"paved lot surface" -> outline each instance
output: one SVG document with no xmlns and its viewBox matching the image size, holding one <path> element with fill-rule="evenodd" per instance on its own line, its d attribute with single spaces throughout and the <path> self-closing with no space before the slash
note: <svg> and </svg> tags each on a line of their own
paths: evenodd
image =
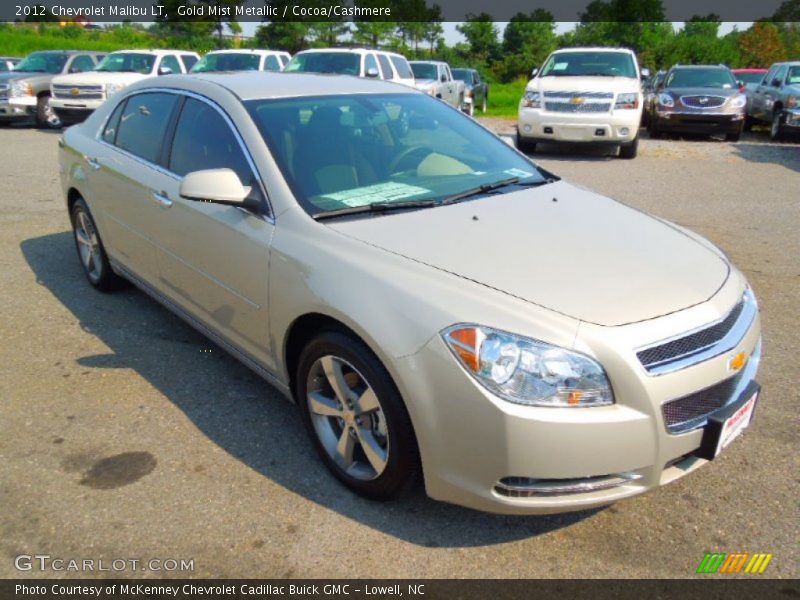
<svg viewBox="0 0 800 600">
<path fill-rule="evenodd" d="M 699 231 L 724 249 L 751 280 L 761 302 L 765 339 L 761 378 L 765 391 L 754 427 L 714 463 L 659 491 L 602 510 L 561 516 L 520 518 L 486 515 L 430 501 L 421 493 L 398 503 L 378 504 L 358 499 L 336 484 L 315 458 L 293 407 L 261 380 L 135 289 L 107 296 L 92 292 L 79 270 L 57 181 L 57 134 L 16 127 L 0 130 L 0 281 L 3 311 L 0 320 L 0 577 L 18 577 L 12 559 L 19 554 L 44 554 L 67 559 L 194 559 L 194 576 L 333 577 L 690 577 L 706 550 L 774 553 L 768 573 L 778 577 L 800 577 L 798 565 L 798 407 L 800 403 L 800 144 L 768 145 L 763 134 L 748 135 L 738 144 L 705 141 L 643 140 L 640 157 L 630 162 L 604 157 L 602 152 L 552 151 L 535 159 L 559 175 Z M 127 576 L 158 576 L 164 573 L 124 572 Z"/>
</svg>

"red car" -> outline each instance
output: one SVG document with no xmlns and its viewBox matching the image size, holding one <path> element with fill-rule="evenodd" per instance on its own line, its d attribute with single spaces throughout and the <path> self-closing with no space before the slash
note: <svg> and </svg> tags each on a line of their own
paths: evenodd
<svg viewBox="0 0 800 600">
<path fill-rule="evenodd" d="M 748 84 L 757 84 L 761 82 L 767 72 L 767 68 L 742 68 L 738 69 L 733 69 L 732 72 L 737 81 L 740 85 L 740 91 L 744 92 Z"/>
</svg>

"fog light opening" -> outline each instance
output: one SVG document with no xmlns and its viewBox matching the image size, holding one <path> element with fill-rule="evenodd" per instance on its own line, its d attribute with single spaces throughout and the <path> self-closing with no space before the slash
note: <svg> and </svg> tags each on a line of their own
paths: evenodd
<svg viewBox="0 0 800 600">
<path fill-rule="evenodd" d="M 605 130 L 601 128 L 599 128 L 595 130 L 595 136 L 605 136 Z"/>
<path fill-rule="evenodd" d="M 524 477 L 506 477 L 499 480 L 494 487 L 494 491 L 501 496 L 520 498 L 587 493 L 619 487 L 640 479 L 642 475 L 632 472 L 571 479 L 539 479 Z"/>
<path fill-rule="evenodd" d="M 553 130 L 552 127 L 544 127 L 543 132 L 546 134 L 553 134 Z"/>
<path fill-rule="evenodd" d="M 526 124 L 526 125 L 523 126 L 523 131 L 527 132 L 525 133 L 530 133 L 532 128 L 531 127 L 531 126 Z"/>
<path fill-rule="evenodd" d="M 627 136 L 629 133 L 629 129 L 626 127 L 619 129 L 619 134 L 622 136 Z"/>
</svg>

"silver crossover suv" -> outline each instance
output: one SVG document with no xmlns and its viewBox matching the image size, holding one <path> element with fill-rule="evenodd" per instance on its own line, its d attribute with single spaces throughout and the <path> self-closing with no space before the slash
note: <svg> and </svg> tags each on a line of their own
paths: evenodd
<svg viewBox="0 0 800 600">
<path fill-rule="evenodd" d="M 335 476 L 358 493 L 379 499 L 397 496 L 421 474 L 430 497 L 483 510 L 508 513 L 560 512 L 608 504 L 675 480 L 711 460 L 748 426 L 756 406 L 760 338 L 759 309 L 744 277 L 717 248 L 696 234 L 556 178 L 456 109 L 402 85 L 364 79 L 301 74 L 235 73 L 161 77 L 136 83 L 101 106 L 86 122 L 65 132 L 60 145 L 61 178 L 81 263 L 92 286 L 104 291 L 130 280 L 241 360 L 296 403 L 319 455 Z"/>
</svg>

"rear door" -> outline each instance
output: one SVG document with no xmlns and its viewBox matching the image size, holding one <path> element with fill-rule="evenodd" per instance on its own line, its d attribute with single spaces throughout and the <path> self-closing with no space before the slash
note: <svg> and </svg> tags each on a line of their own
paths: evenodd
<svg viewBox="0 0 800 600">
<path fill-rule="evenodd" d="M 185 199 L 179 193 L 182 177 L 191 172 L 205 169 L 230 168 L 261 202 L 267 214 L 267 205 L 263 187 L 238 133 L 223 110 L 210 101 L 187 96 L 180 111 L 164 171 L 155 178 L 157 190 L 169 203 L 158 224 L 160 276 L 171 299 L 210 328 L 265 364 L 270 364 L 267 308 L 269 245 L 274 227 L 269 218 L 254 214 L 241 208 Z"/>
</svg>

